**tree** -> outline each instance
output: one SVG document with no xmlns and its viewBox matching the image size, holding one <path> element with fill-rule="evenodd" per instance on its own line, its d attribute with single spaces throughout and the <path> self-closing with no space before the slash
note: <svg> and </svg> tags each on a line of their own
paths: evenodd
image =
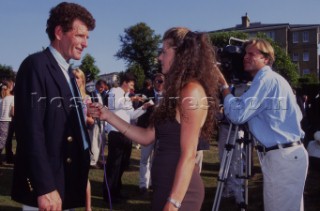
<svg viewBox="0 0 320 211">
<path fill-rule="evenodd" d="M 81 64 L 79 68 L 83 71 L 86 77 L 92 80 L 96 79 L 98 76 L 98 75 L 100 72 L 99 68 L 93 63 L 95 63 L 95 59 L 89 54 L 86 54 L 83 58 L 81 62 Z"/>
<path fill-rule="evenodd" d="M 127 72 L 129 72 L 135 75 L 136 79 L 135 88 L 135 90 L 141 90 L 143 88 L 143 84 L 145 79 L 145 76 L 144 71 L 140 65 L 135 63 L 136 64 L 132 64 L 127 70 Z"/>
<path fill-rule="evenodd" d="M 317 74 L 313 73 L 309 74 L 306 74 L 299 78 L 299 83 L 301 86 L 307 84 L 315 84 L 319 83 L 318 80 Z"/>
<path fill-rule="evenodd" d="M 3 65 L 0 64 L 0 81 L 7 80 L 5 79 L 13 80 L 14 82 L 16 74 L 13 70 L 11 66 Z"/>
<path fill-rule="evenodd" d="M 158 69 L 157 58 L 158 52 L 158 48 L 160 41 L 160 35 L 156 35 L 152 29 L 144 23 L 139 23 L 135 25 L 128 28 L 124 30 L 125 35 L 120 35 L 121 49 L 114 55 L 119 59 L 124 59 L 130 68 L 133 64 L 139 64 L 143 70 L 146 77 L 151 78 Z"/>
</svg>

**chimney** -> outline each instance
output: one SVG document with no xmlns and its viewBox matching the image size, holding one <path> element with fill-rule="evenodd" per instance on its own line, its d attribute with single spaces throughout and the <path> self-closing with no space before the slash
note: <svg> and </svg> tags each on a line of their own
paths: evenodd
<svg viewBox="0 0 320 211">
<path fill-rule="evenodd" d="M 242 16 L 242 27 L 244 28 L 248 28 L 250 25 L 250 21 L 248 16 L 246 12 L 245 16 Z"/>
</svg>

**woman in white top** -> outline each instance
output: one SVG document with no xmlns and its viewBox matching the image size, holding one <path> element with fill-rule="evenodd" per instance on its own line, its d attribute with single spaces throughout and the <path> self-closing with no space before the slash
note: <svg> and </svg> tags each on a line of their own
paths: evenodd
<svg viewBox="0 0 320 211">
<path fill-rule="evenodd" d="M 4 81 L 1 90 L 0 113 L 0 155 L 5 145 L 8 135 L 9 127 L 10 123 L 14 114 L 14 97 L 12 94 L 13 85 L 13 81 Z"/>
</svg>

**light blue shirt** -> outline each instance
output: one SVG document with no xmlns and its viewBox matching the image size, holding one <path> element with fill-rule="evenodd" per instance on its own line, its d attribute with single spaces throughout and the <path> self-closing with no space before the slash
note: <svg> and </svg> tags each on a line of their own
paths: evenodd
<svg viewBox="0 0 320 211">
<path fill-rule="evenodd" d="M 71 85 L 70 77 L 68 71 L 70 65 L 56 49 L 50 45 L 48 48 L 53 55 L 58 64 L 62 71 L 66 79 L 73 96 L 73 97 L 75 96 L 74 92 L 77 90 L 73 90 L 72 83 Z M 86 137 L 85 135 L 84 128 L 82 128 L 82 124 L 80 124 L 81 129 L 81 133 L 83 140 L 84 149 L 86 149 L 89 147 L 87 142 L 88 140 L 86 142 Z M 76 109 L 77 113 L 78 120 L 79 122 L 81 121 L 79 111 L 80 110 Z M 86 115 L 83 116 L 86 117 Z M 74 99 L 75 101 L 75 98 L 73 98 Z"/>
<path fill-rule="evenodd" d="M 304 133 L 300 126 L 300 122 L 302 118 L 302 114 L 299 108 L 292 90 L 288 82 L 281 76 L 268 66 L 261 68 L 255 76 L 249 89 L 244 94 L 239 97 L 235 97 L 230 94 L 225 97 L 224 102 L 224 111 L 226 116 L 235 124 L 243 124 L 247 122 L 251 133 L 260 143 L 267 147 L 290 142 L 294 142 L 304 137 Z"/>
</svg>

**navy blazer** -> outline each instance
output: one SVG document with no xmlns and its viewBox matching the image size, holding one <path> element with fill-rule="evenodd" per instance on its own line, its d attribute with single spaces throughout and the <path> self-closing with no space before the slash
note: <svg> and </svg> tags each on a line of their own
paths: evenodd
<svg viewBox="0 0 320 211">
<path fill-rule="evenodd" d="M 72 93 L 60 67 L 48 48 L 46 50 L 34 54 L 27 57 L 22 63 L 17 74 L 15 88 L 15 103 L 16 137 L 17 143 L 15 164 L 14 169 L 12 191 L 12 199 L 21 203 L 32 206 L 37 206 L 37 197 L 57 189 L 62 199 L 63 209 L 82 207 L 85 205 L 85 199 L 90 159 L 90 153 L 88 149 L 84 150 L 83 141 L 81 135 L 79 123 L 75 107 L 72 100 Z M 89 137 L 87 131 L 84 131 L 88 141 Z"/>
</svg>

